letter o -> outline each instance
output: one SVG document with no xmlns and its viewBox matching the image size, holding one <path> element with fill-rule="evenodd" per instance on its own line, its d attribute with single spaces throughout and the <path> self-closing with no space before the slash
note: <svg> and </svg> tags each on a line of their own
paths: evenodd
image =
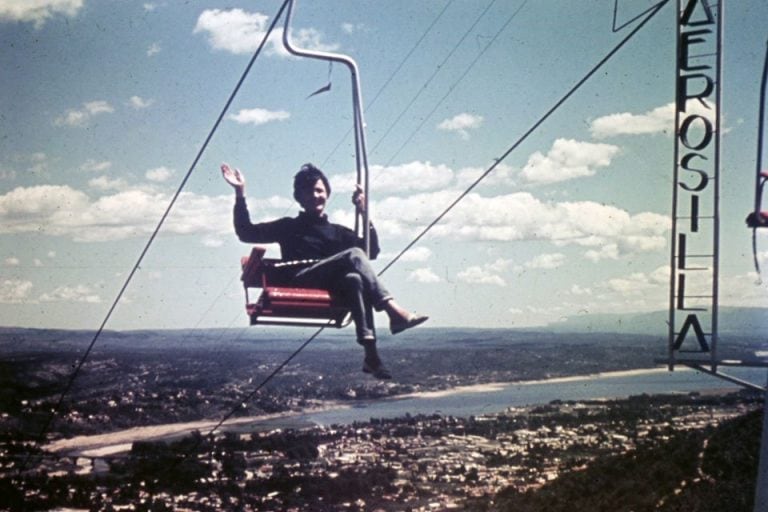
<svg viewBox="0 0 768 512">
<path fill-rule="evenodd" d="M 685 118 L 680 127 L 679 135 L 680 139 L 685 146 L 692 150 L 700 150 L 708 146 L 712 139 L 713 131 L 712 125 L 710 121 L 704 117 L 699 115 L 690 115 Z M 701 140 L 698 144 L 691 144 L 688 134 L 692 124 L 697 120 L 701 120 L 703 124 L 704 133 Z"/>
</svg>

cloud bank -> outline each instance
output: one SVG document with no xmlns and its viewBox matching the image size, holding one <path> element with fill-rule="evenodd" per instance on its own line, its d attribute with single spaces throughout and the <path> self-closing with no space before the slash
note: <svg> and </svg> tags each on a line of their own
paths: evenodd
<svg viewBox="0 0 768 512">
<path fill-rule="evenodd" d="M 57 15 L 63 15 L 69 17 L 74 17 L 83 6 L 84 0 L 33 0 L 0 0 L 0 21 L 23 22 L 33 23 L 36 29 L 42 28 L 46 21 Z"/>
</svg>

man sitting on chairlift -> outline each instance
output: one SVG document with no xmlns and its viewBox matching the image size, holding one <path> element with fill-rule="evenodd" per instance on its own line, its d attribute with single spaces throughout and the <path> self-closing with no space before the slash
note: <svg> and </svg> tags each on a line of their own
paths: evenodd
<svg viewBox="0 0 768 512">
<path fill-rule="evenodd" d="M 251 223 L 245 197 L 245 179 L 241 171 L 222 164 L 221 169 L 224 179 L 235 189 L 234 224 L 237 237 L 245 243 L 279 243 L 283 261 L 316 260 L 314 264 L 297 272 L 291 282 L 291 286 L 327 289 L 350 308 L 355 325 L 358 343 L 364 347 L 365 353 L 362 371 L 381 379 L 390 379 L 391 375 L 381 360 L 377 352 L 373 310 L 386 312 L 389 318 L 392 335 L 425 322 L 429 317 L 411 313 L 396 303 L 379 279 L 363 249 L 364 241 L 352 229 L 328 222 L 325 207 L 332 190 L 327 177 L 312 164 L 305 164 L 295 176 L 293 197 L 304 210 L 296 217 L 285 217 L 272 221 L 255 224 Z M 359 214 L 364 212 L 365 196 L 359 185 L 351 198 Z M 371 259 L 375 259 L 379 252 L 378 236 L 371 223 L 370 230 L 370 247 Z"/>
</svg>

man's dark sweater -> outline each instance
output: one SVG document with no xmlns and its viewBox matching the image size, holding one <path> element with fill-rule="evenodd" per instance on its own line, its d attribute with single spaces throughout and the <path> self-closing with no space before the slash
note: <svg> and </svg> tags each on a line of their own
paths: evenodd
<svg viewBox="0 0 768 512">
<path fill-rule="evenodd" d="M 277 243 L 281 246 L 282 259 L 287 261 L 296 260 L 314 260 L 326 258 L 352 247 L 364 248 L 364 241 L 355 234 L 353 230 L 341 225 L 330 223 L 326 215 L 315 217 L 302 212 L 295 218 L 285 217 L 274 221 L 255 224 L 251 223 L 245 198 L 237 198 L 234 207 L 234 226 L 238 238 L 244 243 Z M 370 259 L 375 259 L 380 251 L 377 234 L 371 225 L 370 238 Z"/>
</svg>

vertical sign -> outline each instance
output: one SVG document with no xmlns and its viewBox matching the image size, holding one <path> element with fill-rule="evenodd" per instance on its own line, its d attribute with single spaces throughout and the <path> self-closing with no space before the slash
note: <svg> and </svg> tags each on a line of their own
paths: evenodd
<svg viewBox="0 0 768 512">
<path fill-rule="evenodd" d="M 723 0 L 714 4 L 708 0 L 678 0 L 677 17 L 676 98 L 673 189 L 669 323 L 669 365 L 672 370 L 677 359 L 702 363 L 710 362 L 714 372 L 716 368 L 718 289 L 720 126 L 721 90 L 721 56 Z"/>
</svg>

